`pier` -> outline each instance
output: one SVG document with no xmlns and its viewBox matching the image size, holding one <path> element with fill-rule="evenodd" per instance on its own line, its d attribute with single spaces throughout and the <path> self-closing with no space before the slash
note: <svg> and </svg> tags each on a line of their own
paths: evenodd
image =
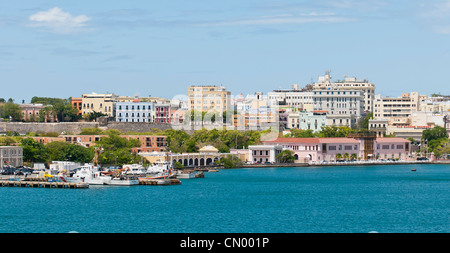
<svg viewBox="0 0 450 253">
<path fill-rule="evenodd" d="M 5 187 L 21 187 L 42 188 L 63 188 L 80 189 L 84 189 L 89 187 L 89 185 L 85 183 L 74 183 L 60 182 L 40 181 L 36 181 L 26 180 L 28 181 L 20 180 L 0 180 L 0 186 Z"/>
<path fill-rule="evenodd" d="M 139 181 L 139 185 L 177 185 L 181 184 L 181 181 L 178 179 L 150 179 L 140 178 Z"/>
</svg>

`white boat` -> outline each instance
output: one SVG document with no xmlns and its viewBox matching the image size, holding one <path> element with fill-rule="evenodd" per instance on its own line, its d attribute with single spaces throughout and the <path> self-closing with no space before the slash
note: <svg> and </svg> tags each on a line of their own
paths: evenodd
<svg viewBox="0 0 450 253">
<path fill-rule="evenodd" d="M 170 167 L 170 164 L 167 162 L 163 162 L 160 161 L 156 162 L 147 168 L 146 172 L 146 176 L 141 177 L 139 178 L 146 179 L 162 179 L 167 178 L 173 175 L 173 171 Z"/>
<path fill-rule="evenodd" d="M 102 171 L 99 171 L 98 167 L 94 166 L 91 164 L 86 164 L 77 169 L 75 173 L 70 177 L 68 177 L 60 176 L 60 179 L 65 182 L 80 183 L 87 183 L 91 185 L 103 185 L 108 183 L 111 179 L 111 177 L 103 174 Z"/>
<path fill-rule="evenodd" d="M 123 172 L 124 173 L 128 175 L 142 175 L 146 174 L 146 170 L 142 165 L 138 164 L 127 164 L 122 166 Z"/>
<path fill-rule="evenodd" d="M 176 178 L 183 179 L 188 179 L 195 178 L 197 173 L 197 172 L 190 170 L 187 171 L 183 170 L 178 170 L 176 173 Z"/>
<path fill-rule="evenodd" d="M 114 177 L 107 183 L 105 184 L 110 185 L 123 186 L 127 186 L 138 185 L 139 183 L 138 179 L 132 179 L 124 177 Z"/>
</svg>

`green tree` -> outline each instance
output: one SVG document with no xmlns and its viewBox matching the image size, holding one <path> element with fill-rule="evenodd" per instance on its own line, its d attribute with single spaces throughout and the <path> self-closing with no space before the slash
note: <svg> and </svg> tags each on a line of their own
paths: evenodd
<svg viewBox="0 0 450 253">
<path fill-rule="evenodd" d="M 94 152 L 93 148 L 88 148 L 75 144 L 64 142 L 55 141 L 47 144 L 45 146 L 47 154 L 47 162 L 56 161 L 70 161 L 83 163 L 87 163 L 92 161 L 94 156 Z"/>
<path fill-rule="evenodd" d="M 100 112 L 92 111 L 94 112 L 91 112 L 87 114 L 86 113 L 84 117 L 88 120 L 91 121 L 95 121 L 97 118 L 105 116 L 109 116 L 107 114 Z"/>
<path fill-rule="evenodd" d="M 45 110 L 41 110 L 40 114 L 43 117 L 39 117 L 39 121 L 43 122 L 45 116 L 50 117 L 56 117 L 59 122 L 71 122 L 76 121 L 82 117 L 78 114 L 78 110 L 72 106 L 71 99 L 52 98 L 48 97 L 39 97 L 35 96 L 31 99 L 31 103 L 38 103 L 46 105 Z"/>
<path fill-rule="evenodd" d="M 348 134 L 354 132 L 356 132 L 355 131 L 348 127 L 344 126 L 339 127 L 335 126 L 324 126 L 326 127 L 322 127 L 321 131 L 316 135 L 319 137 L 347 137 Z"/>
<path fill-rule="evenodd" d="M 243 163 L 240 159 L 236 157 L 231 155 L 227 155 L 226 157 L 222 157 L 220 160 L 220 165 L 221 163 L 224 167 L 225 168 L 235 168 L 239 167 L 243 165 Z"/>
<path fill-rule="evenodd" d="M 0 117 L 4 118 L 5 119 L 10 119 L 13 121 L 21 121 L 23 117 L 21 109 L 18 105 L 11 102 L 9 102 L 0 106 Z"/>
<path fill-rule="evenodd" d="M 369 120 L 372 119 L 373 119 L 373 112 L 369 113 L 365 116 L 360 118 L 357 124 L 357 129 L 362 130 L 368 130 L 369 124 Z"/>
<path fill-rule="evenodd" d="M 430 141 L 433 140 L 442 139 L 440 138 L 447 139 L 449 137 L 447 132 L 445 128 L 439 126 L 435 126 L 434 128 L 424 130 L 422 133 L 422 139 Z"/>
<path fill-rule="evenodd" d="M 100 164 L 112 164 L 123 165 L 123 164 L 140 162 L 141 158 L 131 151 L 132 148 L 141 146 L 140 140 L 134 139 L 128 139 L 118 136 L 120 132 L 116 131 L 108 131 L 108 136 L 103 137 L 98 141 L 96 141 L 96 148 L 100 149 L 101 153 L 99 157 Z"/>
<path fill-rule="evenodd" d="M 305 138 L 315 137 L 313 130 L 309 129 L 305 130 L 299 129 L 291 129 L 289 134 L 288 134 L 283 137 Z"/>
<path fill-rule="evenodd" d="M 83 128 L 80 133 L 80 135 L 99 135 L 104 134 L 104 131 L 102 129 L 93 127 L 94 128 Z"/>
<path fill-rule="evenodd" d="M 176 170 L 177 169 L 183 169 L 184 167 L 182 163 L 181 165 L 181 163 L 177 161 L 174 166 Z"/>
<path fill-rule="evenodd" d="M 282 163 L 290 163 L 294 161 L 295 160 L 294 153 L 293 151 L 287 150 L 282 150 L 276 157 L 276 159 L 280 161 Z"/>
<path fill-rule="evenodd" d="M 38 142 L 31 138 L 25 138 L 21 140 L 21 145 L 23 148 L 23 160 L 26 162 L 30 162 L 34 163 L 36 162 L 41 163 L 47 161 L 47 155 L 48 157 L 44 144 Z"/>
</svg>

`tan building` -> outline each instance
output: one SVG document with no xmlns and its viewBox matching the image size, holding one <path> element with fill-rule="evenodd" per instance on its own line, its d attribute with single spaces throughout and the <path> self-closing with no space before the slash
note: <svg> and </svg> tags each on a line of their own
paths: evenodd
<svg viewBox="0 0 450 253">
<path fill-rule="evenodd" d="M 94 93 L 90 94 L 83 94 L 82 97 L 82 114 L 85 115 L 94 112 L 100 112 L 106 114 L 111 117 L 115 117 L 115 105 L 117 96 L 114 94 L 99 94 Z"/>
<path fill-rule="evenodd" d="M 374 102 L 374 119 L 387 119 L 390 126 L 406 126 L 410 125 L 410 121 L 409 117 L 413 112 L 417 112 L 419 107 L 419 96 L 418 92 L 413 92 L 409 93 L 405 93 L 400 97 L 395 98 L 387 97 L 381 97 L 381 95 L 377 95 Z"/>
<path fill-rule="evenodd" d="M 209 85 L 211 86 L 190 86 L 188 90 L 188 98 L 189 96 L 188 108 L 192 110 L 204 112 L 223 112 L 232 109 L 230 106 L 230 100 L 231 92 L 227 91 L 225 87 L 221 86 Z"/>
</svg>

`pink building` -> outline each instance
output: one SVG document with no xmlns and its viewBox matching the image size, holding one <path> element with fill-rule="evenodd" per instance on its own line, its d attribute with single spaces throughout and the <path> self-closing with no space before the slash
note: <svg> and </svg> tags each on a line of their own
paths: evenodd
<svg viewBox="0 0 450 253">
<path fill-rule="evenodd" d="M 37 121 L 37 120 L 39 117 L 40 110 L 44 108 L 44 105 L 42 104 L 19 104 L 19 106 L 21 109 L 24 121 Z"/>
<path fill-rule="evenodd" d="M 293 151 L 296 159 L 295 162 L 324 161 L 351 160 L 399 159 L 408 160 L 410 157 L 410 141 L 402 138 L 358 138 L 342 137 L 340 138 L 279 138 L 263 142 L 264 145 L 278 145 L 285 149 Z"/>
</svg>

